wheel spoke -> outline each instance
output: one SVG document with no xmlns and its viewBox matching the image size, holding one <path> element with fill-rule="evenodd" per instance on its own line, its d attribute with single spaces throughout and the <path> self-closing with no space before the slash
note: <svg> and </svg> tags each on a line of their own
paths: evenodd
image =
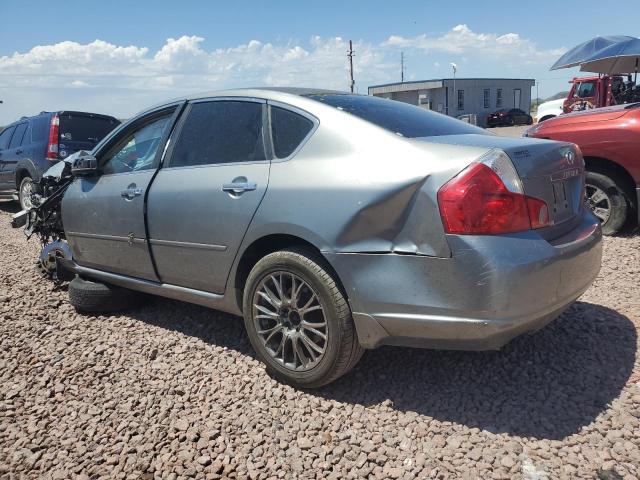
<svg viewBox="0 0 640 480">
<path fill-rule="evenodd" d="M 280 325 L 277 325 L 271 329 L 265 330 L 257 333 L 263 334 L 267 334 L 265 333 L 270 332 L 263 342 L 268 345 L 269 341 L 273 338 L 273 336 L 282 331 Z"/>
<path fill-rule="evenodd" d="M 276 319 L 278 318 L 278 314 L 269 310 L 265 307 L 261 305 L 255 304 L 254 303 L 254 307 L 259 311 L 270 318 Z"/>
<path fill-rule="evenodd" d="M 293 356 L 293 362 L 294 368 L 297 368 L 299 359 L 301 366 L 304 366 L 303 358 L 302 357 L 299 350 L 297 341 L 296 337 L 292 337 L 291 339 Z"/>
<path fill-rule="evenodd" d="M 324 352 L 324 348 L 321 347 L 314 342 L 307 336 L 303 333 L 302 332 L 301 336 L 305 341 L 306 344 L 318 353 L 321 354 Z"/>
<path fill-rule="evenodd" d="M 280 299 L 283 301 L 285 298 L 285 296 L 283 292 L 282 279 L 282 274 L 279 274 L 279 278 L 277 280 L 274 275 L 271 275 L 270 277 L 272 281 L 275 286 Z"/>
<path fill-rule="evenodd" d="M 316 328 L 322 328 L 326 327 L 326 322 L 310 322 L 306 320 L 302 320 L 301 322 L 301 326 L 303 327 Z"/>
<path fill-rule="evenodd" d="M 305 317 L 303 316 L 313 311 L 322 310 L 321 304 L 320 306 L 319 304 L 317 305 L 302 309 L 299 310 L 301 317 Z"/>
<path fill-rule="evenodd" d="M 594 193 L 591 195 L 589 199 L 593 202 L 593 206 L 598 204 L 604 200 L 608 200 L 608 197 L 603 191 L 599 189 L 595 189 Z"/>
<path fill-rule="evenodd" d="M 311 358 L 311 362 L 315 362 L 317 360 L 318 356 L 317 352 L 316 351 L 310 344 L 310 343 L 305 336 L 300 336 L 300 339 L 302 343 L 306 346 L 306 350 L 307 350 Z"/>
<path fill-rule="evenodd" d="M 312 332 L 313 333 L 318 336 L 324 340 L 327 338 L 325 333 L 323 333 L 318 330 L 314 328 L 306 327 L 303 324 L 302 328 L 306 331 Z"/>
<path fill-rule="evenodd" d="M 283 335 L 279 344 L 278 348 L 274 353 L 274 357 L 276 357 L 277 358 L 280 353 L 282 358 L 284 361 L 284 348 L 286 340 L 286 335 Z"/>
<path fill-rule="evenodd" d="M 259 295 L 277 309 L 278 308 L 280 307 L 282 302 L 278 300 L 270 289 L 265 285 L 264 287 L 264 291 L 262 291 L 258 292 L 258 296 Z"/>
<path fill-rule="evenodd" d="M 610 213 L 609 209 L 602 208 L 598 207 L 597 207 L 593 209 L 593 212 L 597 218 L 599 218 L 604 224 L 609 217 Z"/>
<path fill-rule="evenodd" d="M 292 284 L 291 289 L 291 297 L 290 301 L 292 306 L 296 308 L 298 307 L 299 294 L 301 289 L 305 284 L 301 280 L 299 284 L 296 288 L 296 279 L 295 275 L 291 274 L 291 280 Z"/>
</svg>

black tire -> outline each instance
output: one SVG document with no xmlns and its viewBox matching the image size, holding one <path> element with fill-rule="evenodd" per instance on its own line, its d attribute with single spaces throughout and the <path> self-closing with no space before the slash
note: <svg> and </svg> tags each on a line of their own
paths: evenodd
<svg viewBox="0 0 640 480">
<path fill-rule="evenodd" d="M 101 313 L 120 311 L 134 306 L 138 304 L 142 294 L 123 288 L 108 284 L 87 280 L 76 276 L 69 284 L 68 290 L 70 303 L 78 312 Z"/>
<path fill-rule="evenodd" d="M 513 117 L 509 117 L 506 122 L 507 126 L 515 126 L 516 122 L 514 118 Z"/>
<path fill-rule="evenodd" d="M 21 181 L 18 190 L 18 202 L 19 200 L 21 211 L 32 207 L 30 198 L 26 198 L 28 194 L 25 193 L 25 190 L 28 188 L 29 193 L 34 187 L 34 183 L 31 177 L 25 176 Z"/>
<path fill-rule="evenodd" d="M 329 268 L 321 257 L 306 249 L 290 249 L 269 254 L 258 261 L 249 274 L 243 294 L 243 306 L 245 326 L 253 348 L 270 373 L 279 380 L 300 388 L 316 388 L 332 382 L 352 369 L 361 357 L 364 351 L 359 343 L 348 303 L 336 280 L 332 275 Z M 310 286 L 320 303 L 326 326 L 325 350 L 315 366 L 305 371 L 298 371 L 287 367 L 275 359 L 268 351 L 256 328 L 254 321 L 253 299 L 262 281 L 275 272 L 283 272 L 293 274 Z"/>
<path fill-rule="evenodd" d="M 533 119 L 532 117 L 528 117 L 526 123 L 526 125 L 532 125 L 533 123 Z"/>
<path fill-rule="evenodd" d="M 587 203 L 597 216 L 599 215 L 593 209 L 599 205 L 601 209 L 607 202 L 609 206 L 609 215 L 604 223 L 600 217 L 603 233 L 606 235 L 614 235 L 622 231 L 627 221 L 627 216 L 632 210 L 630 203 L 619 183 L 614 179 L 615 177 L 592 171 L 587 171 L 586 175 Z M 596 206 L 589 199 L 589 194 L 594 187 L 603 192 L 607 197 L 606 201 L 597 202 Z"/>
</svg>

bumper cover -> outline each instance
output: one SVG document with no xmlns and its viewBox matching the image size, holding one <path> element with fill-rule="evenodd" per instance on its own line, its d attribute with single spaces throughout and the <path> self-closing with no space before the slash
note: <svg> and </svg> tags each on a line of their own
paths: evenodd
<svg viewBox="0 0 640 480">
<path fill-rule="evenodd" d="M 411 255 L 324 253 L 340 277 L 348 294 L 360 342 L 364 348 L 374 348 L 381 345 L 396 345 L 447 349 L 488 350 L 498 349 L 518 335 L 541 328 L 555 318 L 587 289 L 599 272 L 602 252 L 600 227 L 593 215 L 585 211 L 580 225 L 563 237 L 550 243 L 533 231 L 501 236 L 447 236 L 453 254 L 451 259 Z"/>
</svg>

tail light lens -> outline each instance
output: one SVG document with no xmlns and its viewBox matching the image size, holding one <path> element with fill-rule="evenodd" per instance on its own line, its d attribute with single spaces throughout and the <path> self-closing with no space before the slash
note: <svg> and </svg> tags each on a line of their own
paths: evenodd
<svg viewBox="0 0 640 480">
<path fill-rule="evenodd" d="M 478 162 L 473 163 L 439 189 L 438 194 L 438 201 L 445 232 L 456 234 L 479 234 L 486 235 L 518 232 L 549 225 L 549 214 L 548 207 L 544 201 L 524 195 L 520 180 L 509 158 L 504 152 L 492 151 Z"/>
<path fill-rule="evenodd" d="M 50 160 L 58 160 L 58 150 L 59 128 L 59 119 L 58 115 L 54 115 L 51 120 L 49 134 L 49 136 L 46 154 L 46 158 Z"/>
</svg>

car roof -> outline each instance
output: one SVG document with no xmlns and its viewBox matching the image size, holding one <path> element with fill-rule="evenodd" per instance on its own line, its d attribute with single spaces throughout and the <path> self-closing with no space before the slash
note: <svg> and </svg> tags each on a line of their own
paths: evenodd
<svg viewBox="0 0 640 480">
<path fill-rule="evenodd" d="M 114 120 L 118 121 L 118 119 L 112 116 L 108 115 L 89 112 L 74 111 L 66 110 L 61 110 L 59 111 L 42 111 L 38 114 L 27 116 L 22 116 L 21 118 L 10 123 L 5 126 L 4 129 L 40 117 L 49 117 L 53 115 L 69 115 L 88 116 L 96 118 L 100 118 L 108 120 Z"/>
<path fill-rule="evenodd" d="M 150 111 L 166 106 L 181 102 L 210 98 L 221 97 L 253 97 L 267 100 L 280 101 L 285 102 L 315 95 L 362 95 L 354 93 L 343 91 L 327 89 L 306 87 L 254 87 L 252 88 L 244 88 L 220 90 L 207 91 L 174 98 L 163 102 L 158 103 L 146 109 L 131 117 L 133 118 Z"/>
</svg>

